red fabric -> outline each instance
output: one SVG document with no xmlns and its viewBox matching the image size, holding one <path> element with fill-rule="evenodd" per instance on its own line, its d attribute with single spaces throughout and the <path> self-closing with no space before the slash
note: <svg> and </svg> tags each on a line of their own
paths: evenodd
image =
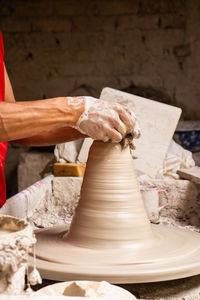
<svg viewBox="0 0 200 300">
<path fill-rule="evenodd" d="M 7 142 L 3 142 L 5 143 L 0 143 L 0 207 L 5 203 L 6 199 L 6 189 L 4 172 L 4 168 L 5 158 L 7 150 Z M 0 101 L 4 101 L 5 91 L 5 86 L 4 67 L 4 49 L 2 35 L 0 31 Z"/>
</svg>

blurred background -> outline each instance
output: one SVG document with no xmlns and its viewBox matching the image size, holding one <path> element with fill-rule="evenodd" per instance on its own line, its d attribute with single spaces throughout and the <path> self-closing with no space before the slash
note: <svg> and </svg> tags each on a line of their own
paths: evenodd
<svg viewBox="0 0 200 300">
<path fill-rule="evenodd" d="M 181 107 L 183 111 L 182 120 L 200 120 L 200 107 L 199 103 L 200 91 L 200 2 L 196 0 L 100 0 L 31 0 L 3 0 L 0 4 L 0 28 L 3 34 L 5 49 L 5 61 L 15 94 L 16 100 L 21 101 L 41 99 L 52 97 L 70 95 L 88 95 L 99 97 L 102 88 L 107 86 L 176 106 Z M 17 191 L 16 170 L 19 158 L 24 149 L 17 146 L 10 146 L 7 157 L 6 168 L 8 187 L 8 197 Z M 51 153 L 53 149 L 49 148 L 44 151 Z"/>
</svg>

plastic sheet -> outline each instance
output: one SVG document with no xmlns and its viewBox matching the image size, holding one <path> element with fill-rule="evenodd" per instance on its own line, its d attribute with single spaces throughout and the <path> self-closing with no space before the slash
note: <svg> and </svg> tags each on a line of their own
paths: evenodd
<svg viewBox="0 0 200 300">
<path fill-rule="evenodd" d="M 179 145 L 173 140 L 172 140 L 169 147 L 168 152 L 164 161 L 162 170 L 160 169 L 156 177 L 158 179 L 165 179 L 169 178 L 178 179 L 180 178 L 178 174 L 177 173 L 178 170 L 184 168 L 190 168 L 195 166 L 195 163 L 192 157 L 192 153 Z"/>
</svg>

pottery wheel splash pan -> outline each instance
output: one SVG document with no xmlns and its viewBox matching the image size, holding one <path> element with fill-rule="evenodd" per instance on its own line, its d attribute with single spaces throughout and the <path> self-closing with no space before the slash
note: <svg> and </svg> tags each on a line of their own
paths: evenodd
<svg viewBox="0 0 200 300">
<path fill-rule="evenodd" d="M 37 261 L 37 266 L 43 278 L 63 281 L 70 280 L 106 280 L 112 283 L 136 283 L 161 281 L 182 278 L 200 274 L 200 237 L 198 233 L 174 227 L 157 225 L 151 226 L 146 214 L 135 174 L 132 158 L 128 148 L 123 149 L 119 144 L 115 145 L 101 142 L 95 142 L 91 148 L 81 192 L 80 200 L 68 234 L 64 225 L 37 231 L 36 235 L 37 239 L 36 249 Z"/>
<path fill-rule="evenodd" d="M 61 226 L 46 230 L 42 230 L 36 234 L 38 242 L 36 247 L 37 257 L 37 265 L 43 278 L 61 281 L 70 280 L 97 280 L 95 281 L 105 280 L 112 283 L 130 283 L 151 282 L 168 280 L 182 278 L 194 275 L 199 274 L 200 270 L 200 239 L 199 234 L 181 229 L 173 228 L 165 226 L 154 225 L 153 227 L 157 241 L 149 247 L 145 249 L 124 248 L 119 250 L 115 249 L 88 249 L 75 246 L 67 243 L 63 238 L 65 228 Z M 54 253 L 55 254 L 51 255 L 49 249 Z"/>
</svg>

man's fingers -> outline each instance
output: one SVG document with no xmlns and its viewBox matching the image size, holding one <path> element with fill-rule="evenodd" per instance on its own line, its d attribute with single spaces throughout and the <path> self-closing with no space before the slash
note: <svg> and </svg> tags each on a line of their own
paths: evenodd
<svg viewBox="0 0 200 300">
<path fill-rule="evenodd" d="M 141 132 L 138 121 L 136 120 L 134 128 L 133 132 L 134 130 L 134 136 L 132 137 L 136 138 L 139 138 L 141 134 Z"/>
<path fill-rule="evenodd" d="M 126 124 L 127 128 L 127 133 L 131 133 L 133 137 L 134 138 L 138 138 L 140 135 L 140 130 L 138 122 L 136 117 L 133 111 L 132 111 L 127 108 L 122 107 L 122 109 L 119 113 L 119 115 L 122 121 Z"/>
<path fill-rule="evenodd" d="M 107 137 L 110 137 L 108 138 L 112 140 L 111 141 L 118 143 L 122 140 L 122 136 L 115 128 L 111 127 L 107 124 L 105 124 L 104 129 L 104 131 Z"/>
<path fill-rule="evenodd" d="M 112 127 L 115 129 L 121 134 L 122 138 L 124 138 L 126 136 L 127 132 L 127 128 L 125 124 L 123 123 L 125 122 L 122 122 L 117 113 L 116 114 L 115 118 L 110 118 L 109 121 Z"/>
<path fill-rule="evenodd" d="M 130 143 L 130 147 L 133 151 L 134 150 L 136 149 L 135 143 L 133 141 Z"/>
</svg>

